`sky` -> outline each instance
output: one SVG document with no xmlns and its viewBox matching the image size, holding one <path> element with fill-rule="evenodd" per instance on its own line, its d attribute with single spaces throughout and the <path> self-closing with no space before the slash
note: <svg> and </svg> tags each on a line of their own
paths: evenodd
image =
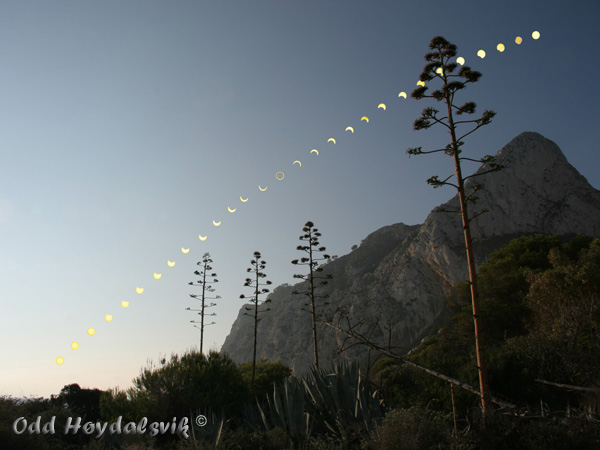
<svg viewBox="0 0 600 450">
<path fill-rule="evenodd" d="M 334 0 L 125 1 L 32 0 L 1 3 L 0 15 L 0 395 L 49 397 L 73 382 L 85 388 L 127 388 L 149 361 L 198 347 L 199 331 L 190 321 L 199 319 L 191 295 L 200 291 L 188 285 L 204 252 L 210 252 L 218 279 L 215 324 L 205 329 L 205 351 L 220 348 L 250 289 L 243 286 L 254 250 L 261 252 L 272 284 L 292 283 L 302 226 L 310 219 L 322 233 L 321 242 L 331 255 L 344 255 L 369 234 L 388 224 L 421 224 L 433 208 L 454 195 L 451 189 L 430 189 L 425 179 L 452 173 L 452 161 L 442 155 L 407 157 L 408 147 L 438 148 L 448 143 L 448 134 L 439 128 L 413 132 L 412 123 L 432 101 L 411 99 L 431 39 L 439 34 L 458 46 L 458 55 L 484 76 L 458 98 L 497 112 L 494 122 L 465 139 L 464 154 L 476 158 L 495 153 L 522 131 L 536 131 L 557 143 L 570 161 L 596 189 L 600 187 L 598 58 L 597 54 L 599 5 L 596 1 L 460 2 L 434 1 L 422 2 Z M 476 57 L 481 48 L 487 57 Z"/>
</svg>

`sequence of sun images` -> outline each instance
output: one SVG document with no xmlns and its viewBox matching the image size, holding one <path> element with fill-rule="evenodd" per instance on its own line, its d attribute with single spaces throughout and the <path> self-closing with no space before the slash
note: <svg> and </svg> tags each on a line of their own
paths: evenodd
<svg viewBox="0 0 600 450">
<path fill-rule="evenodd" d="M 286 175 L 279 170 L 275 175 L 276 181 L 282 181 Z M 502 42 L 496 46 L 496 50 L 501 53 L 505 51 L 506 47 Z M 541 36 L 539 31 L 533 31 L 531 35 L 533 40 L 538 40 Z M 486 57 L 486 53 L 482 48 L 475 54 L 482 59 Z M 463 66 L 466 61 L 464 57 L 457 57 L 455 62 Z M 56 364 L 61 365 L 65 362 L 65 358 L 59 355 L 56 359 Z M 70 344 L 71 350 L 77 350 L 79 347 L 79 342 L 75 341 Z M 87 328 L 87 335 L 94 336 L 96 332 L 94 327 Z M 524 39 L 520 36 L 517 36 L 514 41 L 516 45 L 521 45 Z M 106 314 L 103 319 L 107 322 L 113 321 L 113 314 Z M 309 155 L 319 156 L 319 150 L 315 148 L 310 150 Z M 126 299 L 121 302 L 121 308 L 127 308 L 130 303 Z M 406 91 L 402 91 L 398 94 L 398 98 L 407 99 Z M 380 103 L 377 108 L 384 111 L 388 108 L 385 103 Z M 208 235 L 199 234 L 199 241 L 207 241 Z M 167 266 L 172 269 L 176 263 L 175 261 L 167 260 Z M 153 272 L 153 277 L 157 280 L 161 279 L 162 273 Z M 227 211 L 232 214 L 236 212 L 237 207 L 233 208 L 227 205 Z M 363 116 L 359 121 L 368 124 L 370 120 L 367 116 Z M 300 169 L 302 166 L 301 160 L 295 160 L 291 166 L 297 165 Z M 345 131 L 354 134 L 355 130 L 352 126 L 347 126 Z M 142 295 L 145 289 L 141 287 L 136 287 L 136 293 Z M 184 254 L 189 254 L 190 248 L 181 247 L 181 252 Z M 241 195 L 239 199 L 242 203 L 246 203 L 250 199 Z M 327 140 L 327 144 L 336 144 L 336 139 L 332 137 Z M 213 226 L 218 227 L 221 225 L 222 221 L 212 220 Z M 267 190 L 268 186 L 258 185 L 259 191 L 263 192 Z M 416 84 L 419 86 L 425 86 L 424 82 L 419 80 Z M 436 72 L 441 75 L 443 73 L 441 68 L 438 68 Z"/>
</svg>

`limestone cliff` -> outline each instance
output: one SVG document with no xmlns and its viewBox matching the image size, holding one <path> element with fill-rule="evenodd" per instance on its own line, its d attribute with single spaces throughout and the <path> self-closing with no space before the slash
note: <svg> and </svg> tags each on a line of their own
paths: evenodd
<svg viewBox="0 0 600 450">
<path fill-rule="evenodd" d="M 333 274 L 333 279 L 320 292 L 330 294 L 325 313 L 331 315 L 339 308 L 347 311 L 353 322 L 363 319 L 361 331 L 371 333 L 371 340 L 387 343 L 388 339 L 405 351 L 415 346 L 437 324 L 447 311 L 446 298 L 455 284 L 468 278 L 462 226 L 459 215 L 433 210 L 422 225 L 408 226 L 401 223 L 384 227 L 367 236 L 358 249 L 327 264 L 323 272 Z M 557 145 L 537 133 L 525 132 L 516 137 L 497 153 L 497 161 L 506 167 L 501 171 L 476 177 L 474 181 L 483 186 L 473 212 L 486 207 L 489 211 L 471 223 L 477 262 L 482 263 L 489 253 L 519 235 L 537 233 L 564 235 L 579 233 L 600 236 L 600 191 L 595 189 L 570 165 Z M 279 286 L 271 295 L 271 312 L 263 316 L 259 329 L 258 356 L 273 360 L 280 359 L 290 365 L 298 375 L 307 369 L 313 362 L 310 314 L 299 309 L 306 297 L 292 295 L 293 290 L 306 290 L 304 283 L 293 286 Z M 221 350 L 240 362 L 252 359 L 252 322 L 242 308 Z M 344 338 L 323 325 L 319 332 L 319 360 L 327 367 Z M 366 349 L 356 346 L 341 357 L 354 359 L 367 357 Z M 458 196 L 440 206 L 447 210 L 458 210 Z M 487 170 L 484 164 L 478 172 Z"/>
</svg>

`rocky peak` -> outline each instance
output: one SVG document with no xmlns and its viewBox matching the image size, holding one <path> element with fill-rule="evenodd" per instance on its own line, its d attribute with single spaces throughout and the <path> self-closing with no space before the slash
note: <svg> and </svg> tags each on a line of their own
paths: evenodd
<svg viewBox="0 0 600 450">
<path fill-rule="evenodd" d="M 468 278 L 462 225 L 459 214 L 437 212 L 433 210 L 422 225 L 408 226 L 401 223 L 384 227 L 368 235 L 358 249 L 326 265 L 325 272 L 333 274 L 333 280 L 321 291 L 329 293 L 330 315 L 338 308 L 348 311 L 355 322 L 362 319 L 362 332 L 370 332 L 373 340 L 385 342 L 389 339 L 405 351 L 416 345 L 447 312 L 446 298 L 455 284 Z M 497 161 L 505 166 L 502 171 L 483 175 L 470 180 L 485 187 L 478 194 L 479 199 L 470 214 L 484 208 L 490 211 L 473 221 L 472 228 L 476 257 L 480 263 L 493 251 L 519 235 L 537 233 L 564 235 L 581 233 L 600 236 L 600 192 L 593 188 L 568 162 L 556 144 L 537 133 L 525 131 L 512 140 L 496 154 Z M 271 314 L 265 316 L 259 328 L 258 356 L 286 362 L 299 374 L 312 365 L 312 345 L 310 315 L 299 309 L 303 300 L 291 292 L 304 289 L 301 283 L 272 292 Z M 252 354 L 252 322 L 242 314 L 243 307 L 222 349 L 238 361 L 248 361 Z M 336 350 L 344 339 L 327 327 L 321 327 L 319 332 L 320 360 L 326 363 L 336 357 Z M 355 346 L 352 351 L 344 353 L 343 357 L 353 359 L 366 357 L 366 351 Z M 458 195 L 439 207 L 454 211 L 459 208 Z M 484 164 L 477 173 L 488 170 Z"/>
</svg>

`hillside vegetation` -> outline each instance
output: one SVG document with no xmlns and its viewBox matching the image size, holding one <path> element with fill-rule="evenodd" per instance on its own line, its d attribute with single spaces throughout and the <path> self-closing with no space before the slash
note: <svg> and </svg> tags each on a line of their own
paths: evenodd
<svg viewBox="0 0 600 450">
<path fill-rule="evenodd" d="M 492 395 L 517 408 L 497 408 L 484 424 L 480 418 L 478 396 L 395 359 L 380 359 L 368 372 L 349 365 L 338 365 L 330 370 L 313 370 L 301 380 L 291 376 L 291 370 L 282 362 L 259 361 L 254 385 L 251 389 L 251 364 L 236 364 L 227 356 L 212 352 L 205 355 L 192 351 L 146 366 L 127 391 L 84 389 L 73 383 L 49 399 L 30 399 L 24 403 L 8 397 L 0 399 L 0 440 L 5 448 L 33 449 L 68 448 L 107 449 L 173 448 L 182 449 L 405 449 L 501 449 L 584 449 L 600 448 L 600 427 L 597 403 L 600 389 L 600 239 L 579 235 L 565 243 L 555 236 L 533 235 L 516 239 L 494 254 L 481 266 L 479 276 L 485 348 Z M 405 358 L 471 385 L 476 385 L 472 313 L 469 305 L 468 286 L 460 283 L 447 303 L 452 313 L 436 334 L 426 339 Z M 123 423 L 143 420 L 171 422 L 175 418 L 189 417 L 189 438 L 173 432 L 151 437 L 145 434 L 64 435 L 62 429 L 67 418 L 80 416 L 85 421 L 114 423 L 121 416 Z M 38 415 L 42 425 L 56 415 L 56 435 L 14 434 L 12 424 L 20 416 L 33 423 Z M 193 422 L 196 416 L 205 415 L 207 423 L 201 427 Z"/>
</svg>

